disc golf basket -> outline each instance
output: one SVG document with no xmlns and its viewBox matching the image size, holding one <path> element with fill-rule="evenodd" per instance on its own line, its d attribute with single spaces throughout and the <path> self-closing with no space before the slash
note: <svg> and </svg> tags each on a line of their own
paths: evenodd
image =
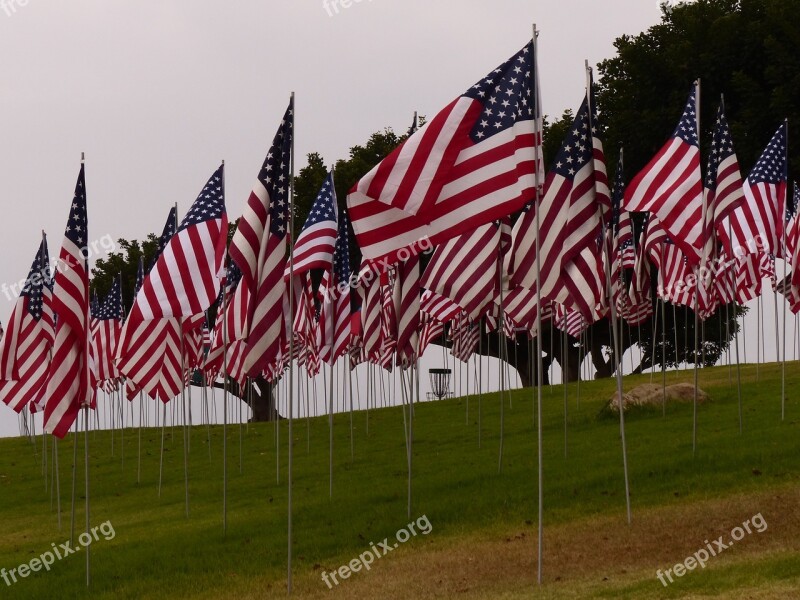
<svg viewBox="0 0 800 600">
<path fill-rule="evenodd" d="M 430 369 L 429 374 L 431 386 L 431 391 L 427 393 L 427 400 L 441 400 L 453 395 L 450 390 L 451 370 L 449 369 Z"/>
</svg>

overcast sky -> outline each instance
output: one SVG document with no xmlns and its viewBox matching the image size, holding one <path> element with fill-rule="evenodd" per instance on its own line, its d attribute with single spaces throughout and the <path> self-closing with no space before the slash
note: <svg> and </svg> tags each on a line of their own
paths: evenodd
<svg viewBox="0 0 800 600">
<path fill-rule="evenodd" d="M 322 0 L 142 1 L 114 0 L 6 0 L 0 6 L 0 175 L 4 225 L 0 248 L 0 284 L 9 285 L 25 277 L 44 229 L 49 233 L 51 255 L 58 254 L 82 153 L 86 151 L 89 239 L 141 238 L 160 229 L 173 202 L 183 215 L 221 160 L 226 159 L 227 204 L 232 219 L 238 217 L 292 92 L 296 92 L 296 149 L 299 168 L 308 152 L 319 151 L 328 163 L 347 156 L 348 149 L 387 125 L 404 132 L 415 110 L 430 117 L 529 41 L 533 22 L 540 28 L 539 57 L 544 112 L 553 116 L 579 105 L 584 86 L 583 59 L 593 64 L 614 54 L 613 40 L 624 33 L 635 34 L 660 20 L 657 0 L 354 0 L 348 8 L 326 8 Z M 0 319 L 6 324 L 14 301 L 0 292 Z M 0 424 L 15 423 L 14 416 L 2 406 Z"/>
</svg>

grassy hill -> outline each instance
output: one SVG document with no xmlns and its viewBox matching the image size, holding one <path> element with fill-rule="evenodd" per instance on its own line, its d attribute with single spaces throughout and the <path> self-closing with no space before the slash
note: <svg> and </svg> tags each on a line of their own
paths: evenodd
<svg viewBox="0 0 800 600">
<path fill-rule="evenodd" d="M 478 448 L 477 399 L 471 397 L 467 422 L 465 398 L 418 405 L 415 418 L 413 519 L 426 518 L 431 527 L 329 590 L 321 575 L 345 565 L 409 524 L 406 513 L 407 469 L 401 409 L 370 411 L 368 435 L 364 413 L 355 414 L 355 459 L 350 458 L 349 415 L 336 415 L 334 495 L 329 499 L 327 418 L 294 422 L 294 598 L 676 598 L 680 597 L 761 598 L 799 597 L 800 581 L 800 369 L 792 362 L 787 368 L 787 420 L 780 421 L 780 366 L 762 366 L 758 382 L 754 366 L 743 367 L 744 431 L 740 436 L 735 386 L 730 385 L 728 367 L 704 370 L 699 380 L 713 400 L 699 409 L 698 452 L 692 456 L 692 405 L 669 405 L 665 418 L 659 409 L 642 409 L 627 415 L 627 429 L 633 524 L 626 523 L 618 420 L 602 411 L 616 384 L 611 380 L 582 383 L 578 405 L 575 383 L 570 386 L 565 457 L 563 387 L 544 389 L 544 584 L 536 588 L 537 453 L 532 389 L 514 391 L 506 403 L 504 470 L 498 474 L 500 416 L 499 395 L 485 395 L 482 401 L 482 446 Z M 112 522 L 114 539 L 99 538 L 91 547 L 93 583 L 86 591 L 84 549 L 7 587 L 0 578 L 0 598 L 285 598 L 288 424 L 281 423 L 279 462 L 273 424 L 250 425 L 245 432 L 240 474 L 238 426 L 228 427 L 228 532 L 222 530 L 222 427 L 213 427 L 209 449 L 204 426 L 191 430 L 190 479 L 191 515 L 184 514 L 183 445 L 181 429 L 167 432 L 163 495 L 157 496 L 160 430 L 148 429 L 143 434 L 142 484 L 136 485 L 136 430 L 126 431 L 123 467 L 117 432 L 115 457 L 111 456 L 110 432 L 90 432 L 91 525 Z M 70 538 L 69 504 L 73 448 L 71 435 L 60 445 L 62 527 L 60 531 L 33 447 L 24 439 L 0 439 L 0 568 L 11 570 Z M 754 532 L 665 588 L 655 574 L 670 568 L 759 513 L 769 527 L 761 533 Z M 79 443 L 77 534 L 83 530 L 83 435 Z M 668 382 L 692 382 L 692 372 L 668 373 Z M 625 387 L 649 381 L 649 375 L 625 378 Z"/>
</svg>

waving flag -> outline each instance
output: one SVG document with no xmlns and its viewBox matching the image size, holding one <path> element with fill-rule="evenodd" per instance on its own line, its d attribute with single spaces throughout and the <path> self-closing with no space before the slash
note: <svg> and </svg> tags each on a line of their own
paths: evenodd
<svg viewBox="0 0 800 600">
<path fill-rule="evenodd" d="M 522 207 L 535 193 L 536 148 L 541 142 L 536 121 L 541 125 L 539 101 L 533 94 L 535 67 L 533 44 L 529 44 L 460 96 L 417 131 L 357 183 L 349 193 L 347 201 L 357 240 L 366 261 L 384 260 L 386 265 L 398 262 L 398 251 L 405 249 L 413 254 L 425 249 L 419 247 L 419 241 L 427 239 L 434 246 L 460 234 L 510 214 Z"/>
<path fill-rule="evenodd" d="M 397 364 L 406 368 L 415 361 L 419 343 L 420 307 L 420 256 L 416 255 L 396 266 L 393 293 L 394 312 L 396 316 L 397 330 L 396 344 Z"/>
<path fill-rule="evenodd" d="M 422 287 L 448 299 L 466 311 L 471 319 L 477 319 L 494 297 L 499 283 L 500 232 L 499 223 L 488 223 L 451 239 L 436 249 L 426 269 L 421 282 Z"/>
<path fill-rule="evenodd" d="M 286 334 L 283 310 L 286 287 L 283 275 L 286 263 L 286 241 L 289 219 L 289 182 L 291 177 L 293 126 L 293 98 L 289 105 L 251 193 L 229 250 L 232 259 L 242 272 L 243 281 L 251 296 L 247 314 L 247 353 L 244 364 L 245 373 L 254 376 L 260 374 L 267 366 L 276 362 L 280 354 Z"/>
<path fill-rule="evenodd" d="M 293 249 L 294 265 L 294 275 L 298 276 L 312 269 L 330 269 L 336 245 L 337 235 L 337 205 L 332 171 L 327 177 L 312 206 L 302 230 L 296 241 Z M 284 275 L 289 278 L 288 263 Z"/>
<path fill-rule="evenodd" d="M 787 187 L 787 162 L 786 123 L 777 130 L 745 182 L 744 187 L 745 202 L 735 209 L 731 215 L 732 244 L 739 252 L 754 253 L 766 252 L 782 258 L 782 240 L 784 233 L 784 224 L 785 202 Z"/>
<path fill-rule="evenodd" d="M 88 265 L 86 248 L 88 242 L 85 172 L 82 164 L 80 171 L 66 228 L 54 284 L 53 309 L 57 319 L 55 341 L 47 385 L 44 424 L 45 431 L 62 439 L 74 422 L 81 406 L 91 406 L 93 399 L 89 377 L 88 332 L 89 289 Z"/>
<path fill-rule="evenodd" d="M 610 195 L 601 144 L 589 110 L 588 96 L 583 102 L 562 145 L 545 182 L 544 193 L 539 206 L 526 211 L 515 225 L 513 252 L 509 268 L 512 286 L 521 286 L 531 290 L 536 288 L 536 266 L 537 210 L 539 215 L 541 298 L 564 304 L 579 311 L 592 323 L 598 306 L 602 303 L 605 278 L 601 258 L 601 242 L 602 238 L 601 215 L 610 204 Z"/>
<path fill-rule="evenodd" d="M 131 314 L 132 320 L 148 320 L 167 317 L 187 317 L 204 312 L 217 297 L 219 290 L 219 277 L 221 273 L 227 240 L 227 218 L 225 210 L 223 171 L 224 167 L 220 166 L 207 183 L 158 258 L 137 295 Z"/>
<path fill-rule="evenodd" d="M 49 284 L 49 259 L 47 254 L 46 241 L 42 240 L 21 293 L 13 310 L 7 331 L 0 342 L 0 398 L 15 411 L 19 412 L 31 402 L 40 403 L 44 395 L 52 347 L 52 313 L 45 319 L 45 313 L 51 313 L 52 307 L 45 300 L 45 292 Z"/>
<path fill-rule="evenodd" d="M 665 229 L 691 262 L 698 263 L 703 247 L 703 183 L 698 142 L 697 111 L 697 99 L 698 85 L 695 81 L 680 121 L 672 136 L 657 154 L 636 176 L 626 190 L 624 208 L 633 212 L 651 212 L 657 216 Z"/>
</svg>

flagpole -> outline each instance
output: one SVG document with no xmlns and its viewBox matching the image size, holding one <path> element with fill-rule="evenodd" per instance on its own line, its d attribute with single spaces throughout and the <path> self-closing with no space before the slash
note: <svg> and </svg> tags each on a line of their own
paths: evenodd
<svg viewBox="0 0 800 600">
<path fill-rule="evenodd" d="M 698 270 L 695 266 L 694 314 L 695 334 L 694 374 L 693 411 L 693 420 L 692 441 L 693 457 L 696 453 L 697 439 L 697 414 L 699 375 L 698 357 L 699 347 L 699 289 Z M 696 87 L 695 108 L 698 148 L 700 147 L 701 126 L 700 103 L 701 95 L 701 80 L 697 79 L 695 83 Z M 707 209 L 706 202 L 707 198 L 703 193 L 702 219 L 701 222 L 705 225 L 706 213 Z"/>
<path fill-rule="evenodd" d="M 288 578 L 287 586 L 288 594 L 292 594 L 292 487 L 293 465 L 293 438 L 292 434 L 293 412 L 293 398 L 294 370 L 292 364 L 294 357 L 294 334 L 290 329 L 289 338 L 289 387 L 287 400 L 288 404 L 288 442 L 289 446 L 288 467 Z M 292 110 L 291 114 L 292 120 L 291 132 L 292 130 L 290 169 L 289 222 L 289 260 L 290 272 L 289 283 L 291 288 L 289 292 L 289 323 L 294 324 L 294 297 L 293 288 L 294 260 L 292 240 L 294 233 L 294 187 L 295 133 L 294 129 L 295 115 L 295 93 L 291 92 L 291 99 Z"/>
<path fill-rule="evenodd" d="M 223 288 L 223 300 L 222 305 L 218 310 L 217 320 L 220 318 L 219 311 L 222 311 L 222 323 L 223 341 L 222 358 L 223 392 L 223 535 L 227 536 L 227 444 L 228 390 L 229 386 L 228 382 L 227 363 L 228 337 L 226 313 L 229 270 L 229 256 L 226 251 L 226 282 Z M 222 181 L 223 193 L 225 188 L 225 161 L 222 160 Z"/>
<path fill-rule="evenodd" d="M 84 397 L 85 437 L 84 457 L 85 461 L 85 514 L 86 534 L 90 536 L 90 501 L 89 456 L 89 412 L 92 392 L 89 360 L 90 354 L 90 332 L 89 328 L 90 320 L 88 296 L 85 307 L 84 358 L 84 383 L 86 396 Z M 90 548 L 86 546 L 86 583 L 88 588 L 91 582 L 90 561 Z M 85 160 L 85 153 L 81 152 L 81 169 L 84 170 Z M 85 259 L 86 276 L 88 285 L 88 259 Z M 86 192 L 85 186 L 83 192 L 85 198 Z M 84 176 L 84 187 L 85 185 L 85 174 Z"/>
<path fill-rule="evenodd" d="M 537 355 L 537 442 L 538 464 L 538 533 L 537 582 L 541 586 L 543 559 L 542 547 L 543 541 L 543 454 L 542 431 L 542 344 L 541 340 L 542 324 L 541 315 L 542 307 L 541 303 L 540 232 L 540 200 L 539 193 L 540 141 L 539 113 L 541 105 L 539 100 L 538 69 L 538 31 L 535 23 L 533 29 L 533 92 L 535 105 L 534 116 L 534 165 L 536 240 L 535 248 L 536 254 L 536 301 Z"/>
<path fill-rule="evenodd" d="M 784 293 L 783 309 L 782 346 L 781 392 L 781 421 L 785 420 L 786 379 L 786 336 L 787 294 Z M 787 236 L 786 232 L 787 226 L 786 215 L 788 204 L 788 179 L 784 191 L 784 203 L 783 201 L 784 213 L 781 217 L 783 224 L 783 258 L 784 276 L 783 281 L 786 282 L 787 274 Z M 789 138 L 788 119 L 784 119 L 784 127 L 786 139 L 785 142 L 785 163 L 787 169 L 788 167 L 788 150 Z M 787 290 L 786 285 L 784 282 L 784 290 Z"/>
<path fill-rule="evenodd" d="M 621 342 L 619 332 L 619 325 L 617 312 L 611 289 L 611 257 L 609 245 L 604 234 L 603 237 L 603 251 L 606 255 L 605 265 L 606 287 L 611 317 L 614 348 L 613 354 L 615 363 L 617 390 L 619 402 L 620 428 L 623 462 L 627 518 L 629 527 L 632 521 L 630 497 L 627 451 L 625 427 L 622 370 Z M 591 69 L 586 60 L 586 64 L 588 117 L 590 121 L 590 136 L 594 127 L 593 118 Z M 605 225 L 603 217 L 602 208 L 598 206 L 598 211 L 600 215 L 601 231 L 605 232 Z"/>
</svg>

